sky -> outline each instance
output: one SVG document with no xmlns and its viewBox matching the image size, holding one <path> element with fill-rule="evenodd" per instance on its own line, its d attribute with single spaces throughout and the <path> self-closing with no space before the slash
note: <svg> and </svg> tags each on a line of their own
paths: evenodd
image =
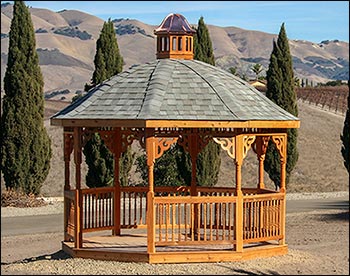
<svg viewBox="0 0 350 276">
<path fill-rule="evenodd" d="M 307 40 L 318 43 L 324 40 L 332 40 L 337 39 L 343 41 L 349 42 L 349 1 L 25 1 L 26 5 L 38 8 L 45 8 L 54 11 L 59 11 L 65 9 L 73 9 L 82 11 L 96 16 L 104 20 L 122 18 L 136 19 L 145 23 L 156 26 L 160 24 L 165 17 L 170 13 L 179 13 L 186 17 L 190 24 L 197 24 L 200 17 L 203 16 L 205 24 L 214 25 L 224 27 L 233 26 L 248 30 L 255 30 L 274 34 L 278 34 L 282 23 L 285 23 L 285 28 L 289 39 Z M 3 3 L 7 1 L 0 1 Z"/>
</svg>

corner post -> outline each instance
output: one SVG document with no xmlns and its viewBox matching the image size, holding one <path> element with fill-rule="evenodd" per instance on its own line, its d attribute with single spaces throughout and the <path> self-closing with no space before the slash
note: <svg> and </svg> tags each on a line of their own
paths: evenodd
<svg viewBox="0 0 350 276">
<path fill-rule="evenodd" d="M 120 156 L 122 151 L 121 129 L 117 127 L 114 131 L 113 143 L 114 165 L 114 204 L 113 208 L 114 220 L 113 218 L 114 224 L 114 229 L 112 230 L 112 234 L 115 235 L 120 235 L 121 233 L 121 191 L 119 175 L 120 170 L 119 165 Z"/>
<path fill-rule="evenodd" d="M 235 154 L 236 176 L 236 195 L 237 193 L 236 210 L 235 219 L 236 219 L 235 223 L 236 239 L 236 251 L 239 252 L 243 252 L 243 218 L 244 220 L 243 211 L 243 195 L 241 185 L 241 169 L 243 161 L 243 135 L 237 135 L 235 138 Z"/>
<path fill-rule="evenodd" d="M 82 139 L 81 134 L 82 131 L 80 127 L 74 127 L 74 160 L 76 169 L 75 170 L 76 193 L 75 194 L 75 216 L 74 220 L 75 224 L 75 248 L 81 248 L 83 243 L 82 240 L 82 220 L 83 218 L 81 212 L 82 208 L 82 204 L 81 181 L 81 174 L 82 152 L 82 145 L 81 141 Z"/>
<path fill-rule="evenodd" d="M 155 144 L 154 129 L 146 129 L 146 153 L 147 157 L 148 175 L 148 181 L 149 189 L 147 193 L 147 215 L 146 219 L 147 223 L 147 253 L 155 253 L 155 219 L 154 196 L 154 174 L 155 152 L 156 154 Z"/>
</svg>

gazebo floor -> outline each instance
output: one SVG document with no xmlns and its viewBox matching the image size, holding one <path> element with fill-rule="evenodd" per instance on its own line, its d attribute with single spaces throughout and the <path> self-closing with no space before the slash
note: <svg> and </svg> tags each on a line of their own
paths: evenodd
<svg viewBox="0 0 350 276">
<path fill-rule="evenodd" d="M 120 236 L 114 236 L 109 234 L 96 236 L 90 234 L 83 237 L 83 248 L 78 249 L 74 248 L 74 242 L 62 242 L 62 249 L 67 253 L 73 257 L 80 258 L 86 258 L 102 260 L 110 260 L 124 262 L 168 263 L 182 263 L 205 262 L 227 262 L 236 261 L 287 254 L 288 250 L 287 245 L 280 245 L 277 243 L 268 243 L 252 244 L 244 246 L 243 252 L 238 252 L 234 251 L 232 246 L 226 245 L 177 246 L 169 246 L 171 247 L 162 246 L 156 247 L 156 253 L 147 253 L 147 233 L 128 233 L 124 233 Z"/>
</svg>

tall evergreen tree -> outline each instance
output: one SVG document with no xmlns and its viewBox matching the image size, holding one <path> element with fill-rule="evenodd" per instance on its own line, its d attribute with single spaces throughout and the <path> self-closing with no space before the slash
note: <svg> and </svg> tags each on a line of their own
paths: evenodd
<svg viewBox="0 0 350 276">
<path fill-rule="evenodd" d="M 212 65 L 215 66 L 215 60 L 213 52 L 212 42 L 210 38 L 209 32 L 207 26 L 205 25 L 203 16 L 201 16 L 198 22 L 198 24 L 195 35 L 194 36 L 194 59 L 202 61 Z"/>
<path fill-rule="evenodd" d="M 273 49 L 270 58 L 270 62 L 267 74 L 267 89 L 266 96 L 278 105 L 293 115 L 298 117 L 298 110 L 296 98 L 296 94 L 294 88 L 294 76 L 292 64 L 292 60 L 285 28 L 283 23 L 280 30 L 277 41 L 273 41 Z M 270 141 L 266 155 L 266 158 L 264 164 L 264 168 L 273 182 L 275 183 L 276 189 L 280 184 L 280 157 L 273 143 Z M 288 184 L 290 175 L 298 160 L 297 139 L 297 129 L 287 129 L 287 152 L 286 175 L 286 184 Z"/>
<path fill-rule="evenodd" d="M 199 153 L 196 166 L 197 168 L 197 173 L 196 177 L 198 185 L 205 186 L 213 186 L 217 183 L 221 162 L 220 153 L 221 147 L 213 141 L 210 141 L 206 147 Z M 194 59 L 202 61 L 215 66 L 215 62 L 212 44 L 207 26 L 205 25 L 203 17 L 200 17 L 195 35 L 194 36 Z M 188 153 L 185 154 L 182 148 L 179 146 L 179 153 L 177 156 L 177 162 L 181 176 L 185 180 L 187 185 L 190 185 L 191 177 L 191 160 Z"/>
<path fill-rule="evenodd" d="M 13 14 L 9 35 L 9 43 L 8 60 L 4 80 L 4 87 L 5 95 L 3 99 L 3 113 L 1 119 L 1 169 L 3 173 L 6 188 L 28 193 L 39 194 L 43 183 L 47 176 L 50 168 L 51 150 L 51 142 L 44 125 L 44 96 L 43 89 L 44 83 L 36 50 L 35 34 L 30 13 L 28 9 L 23 1 L 14 1 Z"/>
<path fill-rule="evenodd" d="M 123 59 L 120 54 L 113 23 L 110 19 L 106 22 L 104 22 L 100 35 L 96 43 L 96 52 L 94 60 L 95 70 L 92 77 L 91 84 L 85 84 L 85 90 L 88 90 L 99 84 L 122 71 Z M 86 176 L 86 184 L 90 187 L 98 187 L 112 185 L 113 183 L 114 171 L 114 160 L 113 155 L 104 143 L 99 134 L 95 133 L 85 146 L 83 151 L 86 157 L 86 162 L 88 166 L 88 172 Z M 128 181 L 128 174 L 134 159 L 134 155 L 129 147 L 126 152 L 121 155 L 119 167 L 120 169 L 120 181 L 123 186 L 127 185 Z"/>
<path fill-rule="evenodd" d="M 349 92 L 347 100 L 348 102 L 348 106 L 344 123 L 343 132 L 341 136 L 342 145 L 341 150 L 342 155 L 344 160 L 344 165 L 346 168 L 349 174 L 350 174 L 350 92 Z M 350 89 L 349 83 L 349 79 L 348 82 L 348 86 Z"/>
</svg>

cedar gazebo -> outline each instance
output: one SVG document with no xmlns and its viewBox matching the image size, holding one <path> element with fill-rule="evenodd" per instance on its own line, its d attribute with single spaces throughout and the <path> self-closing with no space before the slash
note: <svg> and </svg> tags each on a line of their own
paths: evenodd
<svg viewBox="0 0 350 276">
<path fill-rule="evenodd" d="M 231 261 L 283 254 L 287 253 L 285 230 L 286 199 L 285 178 L 287 138 L 286 129 L 299 127 L 299 120 L 272 102 L 248 83 L 218 68 L 193 59 L 193 31 L 183 15 L 169 14 L 155 31 L 157 38 L 157 60 L 133 67 L 111 78 L 88 92 L 85 96 L 51 117 L 51 124 L 64 127 L 64 152 L 65 174 L 64 197 L 64 240 L 61 248 L 74 257 L 156 263 L 202 262 Z M 81 174 L 82 150 L 86 142 L 95 131 L 99 133 L 114 156 L 114 187 L 83 189 Z M 202 187 L 196 181 L 196 161 L 198 154 L 211 139 L 219 144 L 234 161 L 236 171 L 234 187 Z M 154 162 L 168 149 L 176 143 L 180 144 L 190 154 L 192 162 L 192 180 L 190 186 L 172 187 L 154 187 Z M 146 151 L 148 171 L 148 187 L 121 187 L 119 180 L 119 157 L 134 141 L 138 141 Z M 280 155 L 281 175 L 280 191 L 267 190 L 264 185 L 264 159 L 267 146 L 270 139 L 275 145 Z M 241 169 L 244 158 L 251 147 L 259 159 L 256 188 L 242 188 Z M 75 187 L 71 186 L 70 158 L 73 152 L 75 167 Z"/>
</svg>

